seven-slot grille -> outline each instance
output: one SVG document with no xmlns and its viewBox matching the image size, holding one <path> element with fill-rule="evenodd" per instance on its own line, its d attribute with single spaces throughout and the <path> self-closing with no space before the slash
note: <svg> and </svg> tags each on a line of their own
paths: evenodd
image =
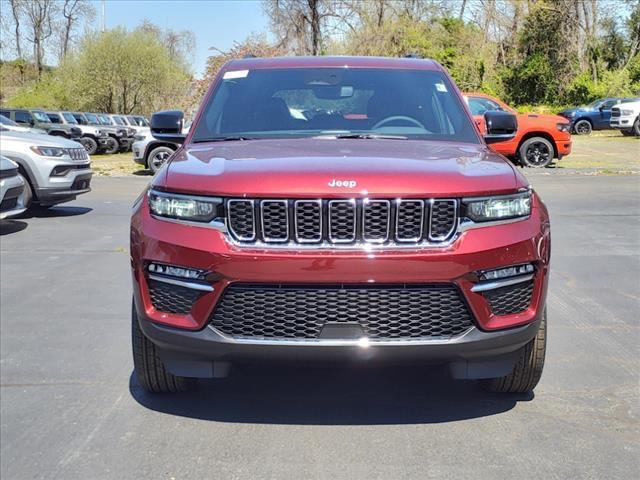
<svg viewBox="0 0 640 480">
<path fill-rule="evenodd" d="M 88 155 L 85 149 L 83 148 L 70 148 L 69 150 L 68 148 L 68 153 L 71 159 L 75 161 L 81 161 L 86 160 L 88 159 Z"/>
<path fill-rule="evenodd" d="M 616 107 L 615 107 L 611 109 L 611 117 L 619 117 L 621 116 L 621 112 L 620 108 Z"/>
<path fill-rule="evenodd" d="M 373 340 L 413 340 L 448 337 L 459 335 L 473 326 L 473 318 L 456 286 L 445 284 L 385 286 L 341 285 L 267 285 L 233 284 L 225 290 L 211 317 L 211 325 L 222 333 L 238 338 L 282 340 L 286 339 L 313 340 L 322 338 L 322 330 L 326 325 L 345 324 L 356 325 L 361 328 L 365 336 Z"/>
<path fill-rule="evenodd" d="M 359 243 L 380 244 L 397 244 L 444 243 L 452 238 L 458 226 L 458 202 L 454 199 L 367 199 L 341 199 L 331 200 L 309 199 L 292 200 L 286 199 L 227 199 L 226 204 L 227 226 L 232 238 L 242 244 L 263 243 L 267 244 L 350 245 Z"/>
</svg>

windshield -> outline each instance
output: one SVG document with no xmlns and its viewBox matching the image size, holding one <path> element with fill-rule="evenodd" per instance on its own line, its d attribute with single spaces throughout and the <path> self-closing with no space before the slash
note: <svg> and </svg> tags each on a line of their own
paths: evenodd
<svg viewBox="0 0 640 480">
<path fill-rule="evenodd" d="M 590 109 L 597 109 L 602 102 L 602 100 L 597 100 L 587 105 L 587 108 Z"/>
<path fill-rule="evenodd" d="M 479 143 L 478 138 L 461 102 L 452 92 L 452 85 L 442 73 L 434 71 L 394 69 L 295 68 L 227 72 L 204 108 L 193 137 L 193 142 L 203 142 L 227 137 L 260 138 L 293 138 L 319 136 L 365 135 L 395 138 L 445 140 Z"/>
<path fill-rule="evenodd" d="M 148 127 L 150 125 L 149 124 L 145 118 L 140 116 L 134 116 L 136 117 L 127 117 L 131 120 L 133 118 L 133 122 L 137 123 L 138 126 L 144 127 Z"/>
<path fill-rule="evenodd" d="M 68 124 L 76 124 L 78 123 L 74 116 L 71 113 L 67 112 L 63 112 L 62 115 Z"/>
<path fill-rule="evenodd" d="M 86 113 L 85 115 L 89 123 L 94 124 L 100 124 L 101 122 L 99 120 L 97 115 L 89 113 Z"/>
<path fill-rule="evenodd" d="M 101 124 L 106 125 L 113 125 L 113 123 L 107 116 L 103 115 L 98 115 L 99 121 Z"/>
<path fill-rule="evenodd" d="M 31 111 L 32 114 L 35 119 L 42 123 L 52 123 L 48 116 L 43 112 L 39 111 Z"/>
<path fill-rule="evenodd" d="M 118 125 L 126 125 L 122 118 L 117 116 L 113 116 L 112 118 L 114 122 Z"/>
<path fill-rule="evenodd" d="M 1 125 L 14 126 L 19 126 L 18 124 L 8 118 L 3 115 L 0 115 L 0 123 Z"/>
</svg>

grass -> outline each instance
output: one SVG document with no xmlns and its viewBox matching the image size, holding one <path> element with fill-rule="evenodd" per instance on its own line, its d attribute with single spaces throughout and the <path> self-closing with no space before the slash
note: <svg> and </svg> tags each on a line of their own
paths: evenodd
<svg viewBox="0 0 640 480">
<path fill-rule="evenodd" d="M 146 175 L 150 173 L 142 166 L 133 161 L 133 153 L 128 152 L 110 155 L 95 155 L 91 157 L 92 167 L 95 175 L 102 176 L 117 176 L 140 175 Z"/>
</svg>

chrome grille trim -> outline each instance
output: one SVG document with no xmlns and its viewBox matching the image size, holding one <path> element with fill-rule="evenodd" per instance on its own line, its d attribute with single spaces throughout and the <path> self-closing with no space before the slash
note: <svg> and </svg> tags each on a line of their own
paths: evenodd
<svg viewBox="0 0 640 480">
<path fill-rule="evenodd" d="M 409 242 L 414 243 L 419 241 L 424 236 L 424 201 L 416 199 L 396 199 L 395 232 L 395 239 L 399 242 Z M 410 204 L 419 205 L 420 219 L 419 235 L 410 237 L 406 236 L 400 236 L 399 231 L 400 219 L 402 214 L 401 209 L 405 206 L 412 205 Z"/>
<path fill-rule="evenodd" d="M 357 224 L 357 211 L 355 199 L 349 199 L 347 200 L 330 200 L 328 203 L 328 238 L 331 243 L 351 243 L 356 240 Z M 337 213 L 334 214 L 333 210 L 334 206 L 338 206 L 341 205 L 349 205 L 352 213 L 352 221 L 353 225 L 352 232 L 348 238 L 337 238 L 334 231 L 336 227 L 337 219 Z"/>
<path fill-rule="evenodd" d="M 251 242 L 256 240 L 256 228 L 255 209 L 254 200 L 250 199 L 229 199 L 227 202 L 227 225 L 230 232 L 237 240 L 244 242 Z M 233 222 L 231 219 L 232 209 L 233 205 L 242 203 L 249 204 L 251 209 L 252 215 L 252 236 L 239 235 L 233 227 Z"/>
<path fill-rule="evenodd" d="M 235 246 L 249 248 L 372 250 L 385 249 L 439 248 L 451 245 L 465 230 L 482 226 L 463 218 L 459 212 L 460 202 L 455 199 L 421 199 L 409 198 L 387 199 L 376 198 L 324 199 L 319 198 L 295 199 L 264 199 L 230 198 L 225 200 L 225 223 L 215 227 L 228 233 L 227 240 Z M 432 205 L 440 205 L 440 218 L 436 218 L 437 236 L 432 230 Z M 265 208 L 268 216 L 265 224 Z M 279 208 L 275 209 L 272 204 L 277 204 Z"/>
<path fill-rule="evenodd" d="M 428 239 L 431 241 L 438 242 L 445 241 L 452 236 L 452 235 L 458 228 L 458 201 L 455 199 L 431 199 L 429 202 L 429 212 Z M 440 203 L 453 205 L 453 217 L 451 223 L 451 227 L 445 235 L 433 235 L 432 231 L 434 207 L 436 203 Z"/>
<path fill-rule="evenodd" d="M 390 238 L 391 219 L 392 211 L 391 206 L 391 202 L 388 200 L 373 199 L 373 200 L 367 198 L 363 200 L 362 213 L 362 238 L 365 243 L 375 243 L 379 244 L 384 243 Z M 367 237 L 367 212 L 376 204 L 386 205 L 386 213 L 387 217 L 386 228 L 386 233 L 384 237 L 378 238 Z"/>
<path fill-rule="evenodd" d="M 298 200 L 294 201 L 294 237 L 296 242 L 309 244 L 314 243 L 318 243 L 322 241 L 323 235 L 323 204 L 322 200 L 319 199 L 315 200 Z M 298 217 L 299 208 L 304 205 L 313 205 L 318 207 L 319 213 L 319 228 L 317 238 L 301 238 L 299 234 Z"/>
<path fill-rule="evenodd" d="M 290 236 L 288 200 L 273 200 L 269 199 L 260 201 L 260 217 L 262 236 L 265 242 L 285 243 L 289 241 Z M 286 230 L 286 236 L 282 238 L 277 237 L 267 236 L 267 228 L 265 228 L 265 207 L 270 205 L 284 205 L 284 210 L 285 214 L 284 223 Z"/>
</svg>

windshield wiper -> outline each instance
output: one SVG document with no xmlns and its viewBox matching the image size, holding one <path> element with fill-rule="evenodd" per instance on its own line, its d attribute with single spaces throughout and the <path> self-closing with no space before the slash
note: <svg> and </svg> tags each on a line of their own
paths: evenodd
<svg viewBox="0 0 640 480">
<path fill-rule="evenodd" d="M 349 134 L 322 135 L 314 138 L 324 138 L 347 139 L 386 139 L 407 140 L 409 137 L 398 135 L 372 134 L 358 133 L 347 133 Z"/>
<path fill-rule="evenodd" d="M 217 142 L 230 141 L 237 141 L 254 140 L 259 139 L 255 137 L 243 136 L 225 136 L 223 137 L 213 137 L 194 140 L 193 143 Z"/>
</svg>

